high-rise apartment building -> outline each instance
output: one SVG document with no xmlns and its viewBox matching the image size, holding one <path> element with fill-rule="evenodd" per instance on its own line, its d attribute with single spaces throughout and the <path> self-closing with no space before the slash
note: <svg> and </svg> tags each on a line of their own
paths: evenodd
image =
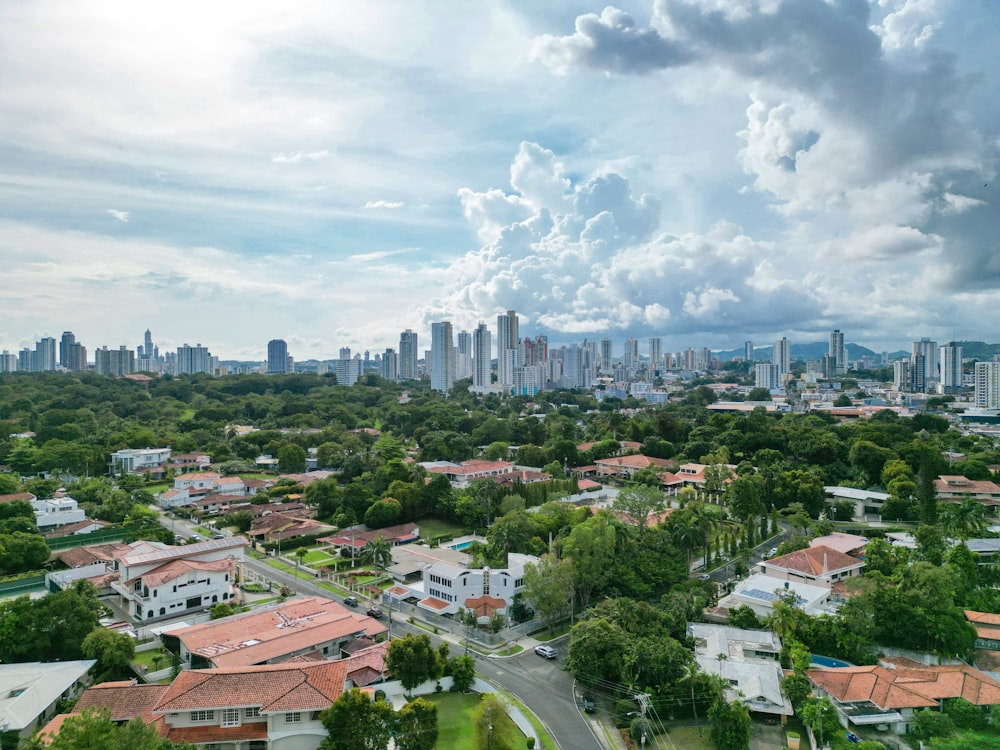
<svg viewBox="0 0 1000 750">
<path fill-rule="evenodd" d="M 477 388 L 484 388 L 490 386 L 492 382 L 492 335 L 485 322 L 480 322 L 473 334 L 473 386 Z"/>
<path fill-rule="evenodd" d="M 214 373 L 214 359 L 208 349 L 199 343 L 193 347 L 185 343 L 177 349 L 176 358 L 176 374 Z"/>
<path fill-rule="evenodd" d="M 599 366 L 601 374 L 611 374 L 613 362 L 612 349 L 612 342 L 610 338 L 603 338 L 600 343 L 600 353 Z"/>
<path fill-rule="evenodd" d="M 755 365 L 755 386 L 761 388 L 765 388 L 771 391 L 781 389 L 781 373 L 778 365 L 774 363 L 759 363 Z"/>
<path fill-rule="evenodd" d="M 456 376 L 456 380 L 460 380 L 472 377 L 473 348 L 472 335 L 470 332 L 462 330 L 457 334 L 456 355 L 455 360 Z"/>
<path fill-rule="evenodd" d="M 937 381 L 939 378 L 938 369 L 939 357 L 938 346 L 936 342 L 925 337 L 912 343 L 912 361 L 915 361 L 916 356 L 920 355 L 924 357 L 924 375 L 925 381 Z M 919 390 L 923 392 L 925 388 Z"/>
<path fill-rule="evenodd" d="M 57 344 L 55 339 L 51 337 L 43 337 L 36 343 L 35 350 L 34 370 L 38 372 L 43 372 L 54 371 L 56 368 L 56 360 Z"/>
<path fill-rule="evenodd" d="M 909 391 L 912 386 L 911 360 L 897 360 L 893 362 L 893 386 L 896 391 Z"/>
<path fill-rule="evenodd" d="M 755 357 L 754 346 L 753 342 L 748 340 L 744 345 L 744 360 L 752 365 L 755 361 Z"/>
<path fill-rule="evenodd" d="M 109 349 L 105 346 L 95 351 L 95 373 L 115 377 L 135 373 L 135 352 L 129 349 L 123 344 L 117 349 Z"/>
<path fill-rule="evenodd" d="M 399 353 L 399 380 L 412 380 L 419 379 L 418 362 L 418 334 L 407 328 L 400 336 Z"/>
<path fill-rule="evenodd" d="M 355 384 L 361 376 L 362 368 L 362 362 L 360 355 L 353 357 L 342 358 L 335 360 L 335 369 L 338 385 L 345 385 L 350 386 Z M 346 351 L 341 348 L 341 352 Z M 348 348 L 347 353 L 351 352 Z"/>
<path fill-rule="evenodd" d="M 498 383 L 505 388 L 511 388 L 513 384 L 513 368 L 521 364 L 518 360 L 518 349 L 520 345 L 518 318 L 515 311 L 509 310 L 497 317 L 497 371 Z"/>
<path fill-rule="evenodd" d="M 65 369 L 71 371 L 81 371 L 86 369 L 87 365 L 87 357 L 86 348 L 76 341 L 75 336 L 72 332 L 67 331 L 63 333 L 59 343 L 59 364 Z"/>
<path fill-rule="evenodd" d="M 791 355 L 790 354 L 790 343 L 787 337 L 782 337 L 775 342 L 772 360 L 772 362 L 778 366 L 780 375 L 787 374 L 790 370 Z"/>
<path fill-rule="evenodd" d="M 624 342 L 622 362 L 624 368 L 630 379 L 638 371 L 639 363 L 638 339 L 629 336 Z"/>
<path fill-rule="evenodd" d="M 659 337 L 650 337 L 648 340 L 648 359 L 649 357 L 648 367 L 651 372 L 658 372 L 663 368 L 662 353 L 662 339 Z"/>
<path fill-rule="evenodd" d="M 974 380 L 974 401 L 976 407 L 987 409 L 995 409 L 1000 408 L 1000 362 L 994 361 L 975 363 Z"/>
<path fill-rule="evenodd" d="M 838 329 L 836 329 L 829 334 L 829 345 L 828 354 L 834 359 L 837 375 L 846 374 L 848 367 L 847 355 L 844 340 L 844 334 Z"/>
<path fill-rule="evenodd" d="M 269 340 L 267 347 L 267 364 L 266 371 L 268 375 L 285 374 L 289 372 L 289 359 L 287 345 L 285 341 L 280 339 Z"/>
<path fill-rule="evenodd" d="M 398 356 L 394 349 L 388 347 L 382 355 L 380 366 L 380 372 L 382 379 L 396 381 L 399 377 L 398 362 Z"/>
<path fill-rule="evenodd" d="M 431 388 L 447 394 L 454 384 L 455 376 L 454 341 L 452 323 L 448 321 L 432 323 L 431 331 Z"/>
<path fill-rule="evenodd" d="M 954 393 L 961 389 L 963 380 L 962 362 L 963 358 L 963 347 L 957 346 L 954 341 L 940 348 L 940 380 L 942 389 L 945 394 Z"/>
<path fill-rule="evenodd" d="M 917 393 L 926 393 L 928 381 L 927 376 L 928 363 L 924 354 L 915 354 L 911 356 L 910 379 L 910 390 Z"/>
</svg>

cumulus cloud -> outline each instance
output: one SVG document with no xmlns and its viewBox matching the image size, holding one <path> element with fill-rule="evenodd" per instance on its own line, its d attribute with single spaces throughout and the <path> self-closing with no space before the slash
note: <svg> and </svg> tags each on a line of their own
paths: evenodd
<svg viewBox="0 0 1000 750">
<path fill-rule="evenodd" d="M 297 164 L 305 162 L 317 162 L 325 159 L 330 155 L 328 150 L 321 150 L 313 152 L 308 152 L 280 153 L 271 158 L 274 163 L 285 164 Z"/>
<path fill-rule="evenodd" d="M 130 216 L 130 212 L 116 209 L 107 209 L 107 213 L 113 217 L 117 221 L 123 223 L 128 223 Z"/>
</svg>

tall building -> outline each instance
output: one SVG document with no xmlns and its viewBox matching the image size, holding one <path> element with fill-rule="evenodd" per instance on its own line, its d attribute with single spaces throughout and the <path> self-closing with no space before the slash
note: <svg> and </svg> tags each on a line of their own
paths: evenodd
<svg viewBox="0 0 1000 750">
<path fill-rule="evenodd" d="M 942 390 L 945 394 L 953 393 L 961 389 L 963 378 L 962 364 L 963 356 L 963 347 L 957 346 L 954 341 L 940 348 L 940 379 Z"/>
<path fill-rule="evenodd" d="M 431 334 L 431 388 L 447 394 L 455 383 L 455 366 L 452 322 L 448 321 L 432 323 Z"/>
<path fill-rule="evenodd" d="M 268 375 L 281 374 L 287 374 L 289 371 L 289 359 L 287 345 L 285 340 L 275 339 L 269 341 L 267 347 L 267 367 L 266 371 Z"/>
<path fill-rule="evenodd" d="M 473 387 L 480 388 L 490 386 L 492 382 L 492 335 L 485 322 L 480 322 L 473 334 Z"/>
<path fill-rule="evenodd" d="M 137 348 L 137 357 L 140 359 L 155 359 L 157 353 L 153 344 L 151 333 L 150 329 L 146 329 L 144 336 L 144 343 Z"/>
<path fill-rule="evenodd" d="M 350 386 L 355 384 L 361 376 L 362 362 L 360 355 L 358 355 L 353 358 L 349 357 L 335 360 L 335 371 L 338 385 L 346 385 Z M 342 348 L 341 352 L 345 351 Z"/>
<path fill-rule="evenodd" d="M 768 389 L 770 391 L 781 389 L 781 373 L 777 364 L 773 363 L 759 363 L 755 365 L 755 386 Z"/>
<path fill-rule="evenodd" d="M 609 374 L 612 370 L 613 361 L 612 350 L 612 342 L 610 338 L 603 338 L 600 343 L 600 353 L 599 364 L 600 372 L 604 374 Z"/>
<path fill-rule="evenodd" d="M 925 393 L 927 390 L 927 375 L 928 363 L 924 354 L 915 354 L 911 356 L 910 379 L 910 390 L 917 393 Z"/>
<path fill-rule="evenodd" d="M 772 360 L 778 367 L 780 376 L 786 374 L 790 371 L 790 343 L 787 337 L 782 337 L 775 342 Z"/>
<path fill-rule="evenodd" d="M 135 352 L 129 349 L 123 344 L 117 349 L 109 349 L 105 346 L 95 351 L 95 373 L 115 377 L 135 373 Z"/>
<path fill-rule="evenodd" d="M 456 380 L 460 380 L 472 377 L 473 347 L 472 334 L 463 330 L 457 334 L 456 356 L 455 360 L 456 376 Z"/>
<path fill-rule="evenodd" d="M 844 334 L 838 329 L 836 329 L 829 334 L 829 346 L 828 353 L 834 360 L 837 374 L 841 375 L 846 373 L 848 368 L 847 355 L 844 340 Z"/>
<path fill-rule="evenodd" d="M 974 401 L 976 407 L 987 409 L 995 409 L 1000 408 L 1000 362 L 994 361 L 976 363 L 974 372 L 975 382 Z"/>
<path fill-rule="evenodd" d="M 13 372 L 17 371 L 18 367 L 18 356 L 9 352 L 7 349 L 0 353 L 0 373 Z"/>
<path fill-rule="evenodd" d="M 176 358 L 176 374 L 214 373 L 213 357 L 207 348 L 198 343 L 196 346 L 192 347 L 185 343 L 177 349 Z"/>
<path fill-rule="evenodd" d="M 412 380 L 419 379 L 418 362 L 418 334 L 407 328 L 400 336 L 399 351 L 399 380 Z"/>
<path fill-rule="evenodd" d="M 35 350 L 34 371 L 41 372 L 54 371 L 56 368 L 56 355 L 57 347 L 56 340 L 51 337 L 43 337 L 36 343 Z"/>
<path fill-rule="evenodd" d="M 662 339 L 659 337 L 650 337 L 648 340 L 648 359 L 649 357 L 648 367 L 651 372 L 658 372 L 663 368 L 662 353 Z"/>
<path fill-rule="evenodd" d="M 497 316 L 497 369 L 498 383 L 504 387 L 509 388 L 513 386 L 513 368 L 520 364 L 517 357 L 517 351 L 520 344 L 518 318 L 515 311 L 509 310 L 505 313 Z"/>
<path fill-rule="evenodd" d="M 918 355 L 924 356 L 924 376 L 926 381 L 936 381 L 939 379 L 938 368 L 939 356 L 937 343 L 925 337 L 912 343 L 912 357 L 914 358 Z"/>
<path fill-rule="evenodd" d="M 86 369 L 87 365 L 87 359 L 86 348 L 76 341 L 75 336 L 72 332 L 67 331 L 62 334 L 59 345 L 59 363 L 65 369 L 71 371 L 81 371 Z"/>
<path fill-rule="evenodd" d="M 893 386 L 896 391 L 909 391 L 912 387 L 912 371 L 911 360 L 897 360 L 893 362 Z"/>
<path fill-rule="evenodd" d="M 755 362 L 755 357 L 754 346 L 753 342 L 748 340 L 744 345 L 744 360 L 752 364 Z"/>
<path fill-rule="evenodd" d="M 624 342 L 622 363 L 626 372 L 630 378 L 637 372 L 639 364 L 639 357 L 638 342 L 636 338 L 632 337 L 628 337 Z"/>
</svg>

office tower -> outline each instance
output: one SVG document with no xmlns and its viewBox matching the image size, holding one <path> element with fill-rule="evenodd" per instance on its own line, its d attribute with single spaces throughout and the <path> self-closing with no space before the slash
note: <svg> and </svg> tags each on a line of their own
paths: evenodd
<svg viewBox="0 0 1000 750">
<path fill-rule="evenodd" d="M 176 358 L 176 374 L 214 373 L 213 358 L 208 349 L 199 343 L 194 348 L 185 343 L 177 349 Z"/>
<path fill-rule="evenodd" d="M 772 362 L 778 366 L 780 375 L 787 374 L 790 370 L 790 343 L 787 337 L 782 337 L 775 342 L 772 360 Z"/>
<path fill-rule="evenodd" d="M 275 339 L 269 341 L 267 347 L 267 366 L 266 371 L 268 375 L 281 374 L 285 374 L 289 372 L 289 359 L 287 345 L 285 340 Z"/>
<path fill-rule="evenodd" d="M 919 355 L 924 356 L 924 366 L 925 370 L 924 374 L 926 381 L 937 381 L 939 378 L 937 366 L 939 361 L 938 346 L 936 342 L 926 337 L 912 343 L 912 357 Z"/>
<path fill-rule="evenodd" d="M 485 322 L 480 322 L 473 334 L 473 387 L 480 388 L 490 386 L 492 382 L 492 336 Z"/>
<path fill-rule="evenodd" d="M 613 358 L 612 355 L 612 341 L 608 338 L 603 338 L 600 343 L 600 357 L 599 364 L 600 372 L 606 374 L 612 371 Z"/>
<path fill-rule="evenodd" d="M 624 342 L 622 363 L 625 370 L 629 377 L 635 374 L 638 369 L 639 363 L 638 340 L 633 337 L 629 337 Z"/>
<path fill-rule="evenodd" d="M 418 335 L 410 329 L 406 329 L 400 336 L 399 351 L 399 380 L 413 380 L 419 378 L 418 365 Z"/>
<path fill-rule="evenodd" d="M 838 329 L 836 329 L 829 334 L 829 345 L 828 354 L 835 360 L 836 373 L 839 375 L 846 373 L 848 368 L 846 348 L 844 342 L 844 334 Z"/>
<path fill-rule="evenodd" d="M 34 350 L 25 347 L 18 352 L 18 361 L 17 370 L 30 372 L 35 371 L 35 365 L 36 355 Z"/>
<path fill-rule="evenodd" d="M 910 379 L 910 389 L 914 392 L 919 393 L 923 393 L 927 391 L 927 370 L 929 365 L 924 354 L 916 354 L 911 356 Z"/>
<path fill-rule="evenodd" d="M 0 353 L 0 373 L 15 372 L 18 368 L 18 358 L 16 354 L 12 354 L 7 349 Z"/>
<path fill-rule="evenodd" d="M 781 389 L 781 378 L 782 374 L 778 365 L 774 363 L 760 363 L 755 365 L 755 386 L 768 389 L 770 391 Z"/>
<path fill-rule="evenodd" d="M 456 380 L 460 380 L 472 377 L 473 359 L 473 348 L 472 333 L 463 330 L 457 334 L 456 355 L 455 361 L 456 375 Z"/>
<path fill-rule="evenodd" d="M 137 359 L 148 359 L 155 360 L 156 356 L 155 347 L 154 347 L 150 330 L 146 329 L 144 336 L 144 343 L 137 348 Z"/>
<path fill-rule="evenodd" d="M 912 387 L 911 361 L 907 360 L 898 360 L 893 362 L 893 386 L 896 391 L 909 391 Z"/>
<path fill-rule="evenodd" d="M 56 368 L 56 358 L 57 344 L 55 339 L 51 337 L 42 337 L 36 344 L 35 348 L 34 371 L 40 372 L 47 371 L 54 371 Z"/>
<path fill-rule="evenodd" d="M 380 366 L 380 374 L 383 379 L 393 381 L 397 380 L 399 376 L 398 367 L 398 356 L 394 349 L 388 347 L 382 355 Z"/>
<path fill-rule="evenodd" d="M 448 321 L 432 323 L 431 360 L 430 364 L 431 376 L 431 388 L 447 394 L 454 384 L 455 374 L 454 348 L 452 323 Z"/>
<path fill-rule="evenodd" d="M 1000 408 L 1000 362 L 994 361 L 976 363 L 974 372 L 975 380 L 974 402 L 976 407 L 987 409 L 995 409 Z"/>
<path fill-rule="evenodd" d="M 951 342 L 940 349 L 941 360 L 940 375 L 941 386 L 945 394 L 954 393 L 962 388 L 963 377 L 962 365 L 963 355 L 963 347 L 957 346 L 955 342 Z"/>
<path fill-rule="evenodd" d="M 659 372 L 662 368 L 663 364 L 662 359 L 662 339 L 659 337 L 650 337 L 648 340 L 648 369 L 652 372 Z"/>
<path fill-rule="evenodd" d="M 502 386 L 509 388 L 513 385 L 513 368 L 521 363 L 517 361 L 517 351 L 520 344 L 518 318 L 515 311 L 509 310 L 505 313 L 497 316 L 497 371 L 498 383 Z"/>
<path fill-rule="evenodd" d="M 351 359 L 351 351 L 350 347 L 342 347 L 339 351 L 339 359 L 343 360 L 347 360 Z"/>
<path fill-rule="evenodd" d="M 754 342 L 747 340 L 744 345 L 744 360 L 752 364 L 755 361 Z M 777 362 L 776 358 L 774 362 Z"/>
<path fill-rule="evenodd" d="M 105 346 L 95 351 L 95 373 L 115 377 L 135 373 L 135 351 L 128 349 L 124 344 L 117 349 L 109 349 Z"/>
</svg>

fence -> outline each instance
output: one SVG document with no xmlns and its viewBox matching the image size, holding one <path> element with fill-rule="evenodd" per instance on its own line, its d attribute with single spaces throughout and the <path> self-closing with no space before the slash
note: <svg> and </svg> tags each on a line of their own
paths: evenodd
<svg viewBox="0 0 1000 750">
<path fill-rule="evenodd" d="M 0 597 L 11 596 L 44 586 L 45 580 L 45 574 L 39 574 L 0 583 Z"/>
<path fill-rule="evenodd" d="M 55 551 L 81 546 L 120 540 L 128 534 L 138 531 L 141 527 L 136 525 L 130 525 L 97 531 L 86 534 L 73 535 L 46 540 L 50 550 Z"/>
</svg>

